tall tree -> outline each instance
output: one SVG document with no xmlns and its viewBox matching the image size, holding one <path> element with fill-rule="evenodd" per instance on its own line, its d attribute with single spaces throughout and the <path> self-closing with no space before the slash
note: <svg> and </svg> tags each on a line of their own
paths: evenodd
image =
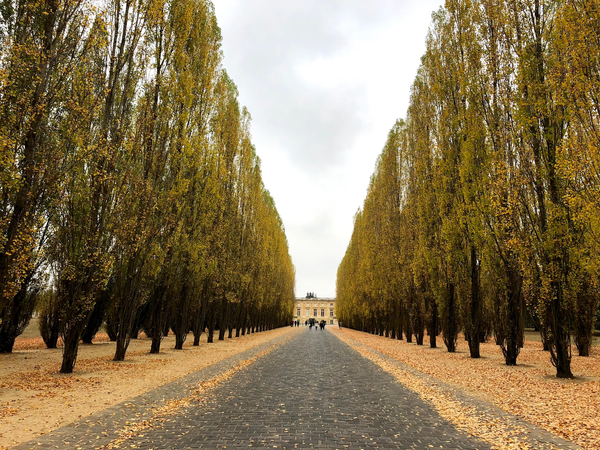
<svg viewBox="0 0 600 450">
<path fill-rule="evenodd" d="M 10 352 L 15 339 L 29 321 L 34 304 L 31 300 L 37 278 L 36 270 L 40 267 L 40 250 L 47 238 L 47 212 L 49 205 L 59 195 L 58 186 L 64 175 L 72 168 L 68 150 L 81 135 L 96 105 L 86 97 L 90 87 L 82 77 L 86 60 L 96 40 L 89 27 L 89 4 L 84 1 L 65 0 L 44 2 L 30 1 L 7 1 L 2 3 L 2 23 L 0 34 L 0 154 L 0 313 L 0 352 Z M 73 134 L 63 134 L 63 130 L 71 130 Z"/>
</svg>

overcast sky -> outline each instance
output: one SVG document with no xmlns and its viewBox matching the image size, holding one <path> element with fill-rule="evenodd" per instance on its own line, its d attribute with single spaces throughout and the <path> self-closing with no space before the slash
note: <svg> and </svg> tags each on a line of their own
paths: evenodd
<svg viewBox="0 0 600 450">
<path fill-rule="evenodd" d="M 252 116 L 252 137 L 262 164 L 263 178 L 274 199 L 285 226 L 292 258 L 296 268 L 296 296 L 303 296 L 310 291 L 321 297 L 335 297 L 336 272 L 351 237 L 354 214 L 362 204 L 376 160 L 396 119 L 404 117 L 407 109 L 411 85 L 423 54 L 432 12 L 442 6 L 443 0 L 213 0 L 223 39 L 224 66 L 239 88 L 241 104 L 247 106 Z"/>
</svg>

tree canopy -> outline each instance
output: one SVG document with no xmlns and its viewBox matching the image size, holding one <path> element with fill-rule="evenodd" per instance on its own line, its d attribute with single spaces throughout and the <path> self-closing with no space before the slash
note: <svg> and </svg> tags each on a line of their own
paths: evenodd
<svg viewBox="0 0 600 450">
<path fill-rule="evenodd" d="M 522 344 L 525 319 L 538 328 L 559 377 L 572 377 L 570 365 L 572 336 L 580 355 L 588 355 L 598 303 L 599 218 L 600 110 L 598 101 L 600 65 L 600 5 L 599 1 L 507 0 L 449 0 L 434 15 L 421 65 L 414 81 L 406 119 L 394 124 L 377 164 L 362 209 L 355 215 L 354 232 L 337 274 L 338 317 L 350 327 L 412 340 L 413 334 L 421 345 L 426 327 L 433 347 L 440 330 L 448 351 L 454 351 L 460 330 L 468 341 L 471 357 L 479 357 L 479 344 L 493 334 L 509 365 L 515 365 Z"/>
<path fill-rule="evenodd" d="M 0 351 L 9 352 L 40 298 L 46 331 L 56 329 L 64 344 L 63 372 L 72 372 L 80 340 L 90 341 L 105 320 L 108 333 L 117 342 L 115 360 L 124 359 L 129 341 L 142 329 L 152 338 L 152 351 L 159 352 L 161 340 L 171 329 L 179 349 L 191 330 L 198 345 L 200 333 L 208 329 L 210 343 L 217 328 L 220 337 L 280 326 L 291 320 L 294 296 L 294 272 L 283 223 L 261 177 L 260 162 L 250 138 L 250 113 L 239 105 L 237 88 L 222 66 L 221 35 L 210 0 L 59 0 L 44 2 L 33 0 L 7 0 L 0 8 Z"/>
</svg>

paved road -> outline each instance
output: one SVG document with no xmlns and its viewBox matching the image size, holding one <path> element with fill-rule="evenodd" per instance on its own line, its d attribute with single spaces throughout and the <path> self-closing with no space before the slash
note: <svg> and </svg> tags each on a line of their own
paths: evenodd
<svg viewBox="0 0 600 450">
<path fill-rule="evenodd" d="M 489 449 L 489 445 L 460 433 L 415 394 L 399 385 L 393 377 L 359 354 L 327 331 L 311 331 L 307 329 L 217 387 L 211 394 L 206 404 L 195 405 L 184 409 L 159 428 L 147 431 L 127 444 L 146 449 L 240 448 L 390 448 Z"/>
</svg>

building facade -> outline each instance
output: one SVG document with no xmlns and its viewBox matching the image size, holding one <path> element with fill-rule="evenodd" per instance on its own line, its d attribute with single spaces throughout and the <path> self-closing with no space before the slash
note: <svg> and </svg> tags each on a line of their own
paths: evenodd
<svg viewBox="0 0 600 450">
<path fill-rule="evenodd" d="M 327 324 L 334 325 L 338 324 L 335 307 L 336 305 L 336 298 L 315 298 L 296 298 L 294 309 L 294 320 L 298 320 L 302 324 L 312 318 L 319 322 L 324 319 Z"/>
</svg>

